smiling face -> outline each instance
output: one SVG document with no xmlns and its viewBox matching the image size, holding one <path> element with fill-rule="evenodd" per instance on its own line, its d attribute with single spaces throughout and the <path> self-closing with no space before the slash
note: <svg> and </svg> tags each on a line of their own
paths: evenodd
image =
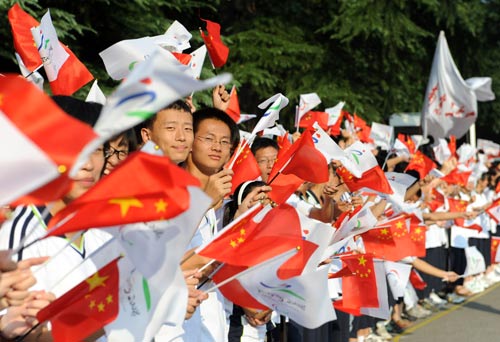
<svg viewBox="0 0 500 342">
<path fill-rule="evenodd" d="M 175 109 L 166 109 L 159 112 L 156 117 L 151 128 L 142 128 L 141 135 L 144 142 L 151 140 L 158 145 L 164 154 L 177 164 L 184 162 L 187 158 L 193 144 L 193 118 L 191 113 L 183 110 Z"/>
<path fill-rule="evenodd" d="M 206 175 L 210 175 L 219 172 L 229 159 L 231 154 L 231 132 L 229 127 L 222 121 L 208 117 L 199 123 L 193 144 L 192 152 L 190 156 L 190 162 L 194 164 L 200 171 Z"/>
</svg>

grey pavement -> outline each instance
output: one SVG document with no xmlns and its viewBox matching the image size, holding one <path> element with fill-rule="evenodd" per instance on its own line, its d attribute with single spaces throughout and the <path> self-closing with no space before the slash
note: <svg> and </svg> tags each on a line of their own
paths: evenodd
<svg viewBox="0 0 500 342">
<path fill-rule="evenodd" d="M 435 341 L 444 342 L 481 342 L 485 341 L 500 342 L 500 283 L 497 283 L 484 291 L 472 297 L 465 302 L 459 305 L 453 305 L 447 310 L 436 313 L 424 320 L 417 321 L 415 325 L 407 329 L 404 334 L 396 336 L 393 340 L 395 342 L 414 342 L 427 341 L 431 342 Z"/>
</svg>

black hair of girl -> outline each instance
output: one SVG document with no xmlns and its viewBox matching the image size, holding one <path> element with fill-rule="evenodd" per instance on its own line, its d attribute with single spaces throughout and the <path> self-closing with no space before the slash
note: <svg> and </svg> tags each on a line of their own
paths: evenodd
<svg viewBox="0 0 500 342">
<path fill-rule="evenodd" d="M 264 186 L 267 184 L 262 181 L 254 181 L 249 183 L 247 182 L 242 183 L 236 188 L 231 200 L 224 206 L 223 225 L 225 226 L 231 222 L 234 218 L 234 216 L 237 210 L 239 205 L 254 188 Z M 238 203 L 238 199 L 242 200 Z"/>
</svg>

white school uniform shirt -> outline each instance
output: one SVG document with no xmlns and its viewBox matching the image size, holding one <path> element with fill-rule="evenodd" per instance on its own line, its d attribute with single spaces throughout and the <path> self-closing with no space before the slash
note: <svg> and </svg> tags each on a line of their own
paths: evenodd
<svg viewBox="0 0 500 342">
<path fill-rule="evenodd" d="M 426 235 L 425 248 L 427 249 L 439 247 L 443 246 L 447 244 L 447 237 L 445 229 L 435 224 L 430 224 L 426 230 Z M 436 213 L 437 212 L 445 211 L 443 207 L 436 209 Z M 429 213 L 429 209 L 427 208 L 421 211 L 424 212 Z"/>
<path fill-rule="evenodd" d="M 91 254 L 111 238 L 111 235 L 104 230 L 98 229 L 88 229 L 83 235 L 83 239 L 79 247 L 74 244 L 68 245 L 68 240 L 63 237 L 49 237 L 39 241 L 28 247 L 23 249 L 13 257 L 16 261 L 34 257 L 48 256 L 53 258 L 45 265 L 33 269 L 37 282 L 30 290 L 45 290 L 54 293 L 57 298 L 97 271 L 96 265 L 90 260 L 80 265 L 83 259 Z M 0 250 L 15 249 L 24 237 L 29 235 L 25 246 L 45 234 L 48 220 L 44 221 L 42 217 L 44 207 L 38 208 L 32 205 L 16 207 L 12 218 L 4 223 L 0 229 Z"/>
<path fill-rule="evenodd" d="M 210 291 L 208 300 L 203 301 L 189 320 L 184 321 L 183 327 L 184 333 L 169 341 L 202 342 L 223 342 L 228 340 L 227 335 L 226 320 L 224 306 L 224 298 L 218 290 Z M 212 240 L 217 230 L 217 219 L 214 209 L 209 209 L 205 215 L 187 249 L 192 249 Z M 213 286 L 213 282 L 207 282 L 200 290 L 206 290 Z M 160 341 L 156 337 L 154 341 Z"/>
</svg>

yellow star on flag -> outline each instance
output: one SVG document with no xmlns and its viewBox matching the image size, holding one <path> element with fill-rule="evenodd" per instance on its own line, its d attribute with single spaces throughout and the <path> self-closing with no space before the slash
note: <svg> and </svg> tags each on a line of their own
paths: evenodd
<svg viewBox="0 0 500 342">
<path fill-rule="evenodd" d="M 388 233 L 388 229 L 384 228 L 382 229 L 380 230 L 382 231 L 380 231 L 382 235 L 387 235 Z"/>
<path fill-rule="evenodd" d="M 113 297 L 111 294 L 106 297 L 106 302 L 109 304 L 113 302 Z"/>
<path fill-rule="evenodd" d="M 400 229 L 403 227 L 403 222 L 402 221 L 398 221 L 396 224 L 396 227 Z"/>
<path fill-rule="evenodd" d="M 97 307 L 98 307 L 98 311 L 100 312 L 104 312 L 105 308 L 105 304 L 101 302 L 100 302 Z"/>
<path fill-rule="evenodd" d="M 156 212 L 165 212 L 168 205 L 169 204 L 162 199 L 159 199 L 156 203 L 155 201 Z"/>
<path fill-rule="evenodd" d="M 95 272 L 90 278 L 86 279 L 86 281 L 89 285 L 89 289 L 88 292 L 90 292 L 99 286 L 105 286 L 105 281 L 110 277 L 108 276 L 101 277 L 98 272 Z"/>
<path fill-rule="evenodd" d="M 143 206 L 142 202 L 135 198 L 115 198 L 117 199 L 112 199 L 108 201 L 111 204 L 116 204 L 120 206 L 121 214 L 122 218 L 126 216 L 130 207 L 135 207 L 142 208 Z"/>
<path fill-rule="evenodd" d="M 360 265 L 364 266 L 366 265 L 366 261 L 367 261 L 362 254 L 360 258 L 358 258 L 359 264 Z"/>
<path fill-rule="evenodd" d="M 230 242 L 231 247 L 235 248 L 236 247 L 238 243 L 236 241 L 232 240 Z"/>
</svg>

